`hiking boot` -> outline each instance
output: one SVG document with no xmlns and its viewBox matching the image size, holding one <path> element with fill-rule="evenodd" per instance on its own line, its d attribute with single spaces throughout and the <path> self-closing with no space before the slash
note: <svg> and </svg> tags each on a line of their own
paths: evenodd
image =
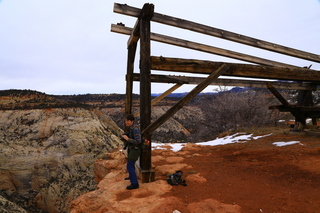
<svg viewBox="0 0 320 213">
<path fill-rule="evenodd" d="M 127 185 L 126 189 L 130 190 L 139 188 L 139 184 L 135 185 L 132 184 L 128 186 Z"/>
</svg>

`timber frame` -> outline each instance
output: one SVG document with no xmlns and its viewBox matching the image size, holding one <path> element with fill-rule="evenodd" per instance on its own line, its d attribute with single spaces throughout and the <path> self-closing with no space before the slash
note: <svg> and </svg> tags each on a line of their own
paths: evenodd
<svg viewBox="0 0 320 213">
<path fill-rule="evenodd" d="M 138 172 L 142 182 L 149 182 L 154 181 L 154 172 L 151 167 L 151 136 L 154 131 L 209 85 L 215 85 L 249 87 L 266 88 L 280 101 L 282 105 L 268 108 L 289 112 L 295 117 L 297 126 L 302 127 L 306 124 L 306 118 L 311 117 L 316 126 L 316 118 L 320 118 L 320 107 L 313 106 L 312 97 L 312 91 L 316 90 L 320 82 L 320 72 L 309 68 L 296 66 L 220 48 L 154 33 L 150 31 L 151 22 L 155 22 L 204 34 L 266 50 L 309 61 L 320 63 L 320 55 L 306 52 L 227 31 L 154 12 L 154 4 L 145 3 L 142 9 L 132 7 L 126 4 L 114 3 L 114 12 L 137 18 L 135 26 L 130 28 L 121 23 L 111 25 L 111 31 L 117 33 L 128 35 L 127 50 L 126 98 L 125 113 L 132 114 L 132 101 L 133 81 L 140 81 L 140 112 L 136 112 L 135 116 L 140 113 L 140 127 L 142 134 L 142 139 L 147 143 L 141 154 L 140 160 L 137 164 Z M 151 56 L 150 40 L 204 52 L 248 62 L 248 64 L 243 64 L 176 58 L 172 58 Z M 197 86 L 158 119 L 151 123 L 151 106 L 184 84 L 196 84 Z M 155 99 L 151 100 L 151 82 L 166 83 L 173 83 L 174 86 Z M 283 98 L 277 89 L 286 89 L 299 90 L 298 105 L 292 105 Z M 207 74 L 207 78 L 151 74 L 151 70 L 155 70 L 201 74 Z M 134 73 L 134 63 L 138 41 L 140 41 L 140 73 Z M 241 79 L 218 79 L 219 76 L 241 77 Z"/>
</svg>

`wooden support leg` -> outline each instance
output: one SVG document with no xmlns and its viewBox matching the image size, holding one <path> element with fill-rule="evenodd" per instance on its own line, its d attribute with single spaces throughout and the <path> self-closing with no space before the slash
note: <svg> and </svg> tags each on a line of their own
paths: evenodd
<svg viewBox="0 0 320 213">
<path fill-rule="evenodd" d="M 155 171 L 152 169 L 142 169 L 140 166 L 140 160 L 139 158 L 135 165 L 136 167 L 136 171 L 137 175 L 141 181 L 143 183 L 147 183 L 156 181 L 155 180 Z"/>
<path fill-rule="evenodd" d="M 317 118 L 312 118 L 312 124 L 316 126 L 317 126 Z"/>
<path fill-rule="evenodd" d="M 150 21 L 153 15 L 154 11 L 154 5 L 150 4 L 145 4 L 141 10 L 140 19 L 140 78 L 140 125 L 141 132 L 150 124 L 151 120 L 151 78 L 150 43 Z M 146 140 L 150 142 L 144 149 L 143 147 L 140 157 L 138 170 L 138 174 L 140 174 L 142 182 L 150 181 L 154 181 L 154 178 L 146 178 L 153 173 L 145 171 L 151 171 L 151 135 L 142 133 L 142 140 Z"/>
<path fill-rule="evenodd" d="M 294 129 L 292 130 L 300 131 L 306 123 L 306 118 L 303 113 L 293 108 L 284 98 L 272 85 L 269 81 L 267 84 L 267 86 L 268 88 L 277 99 L 282 103 L 284 107 L 286 107 L 295 118 L 296 120 L 296 125 Z"/>
</svg>

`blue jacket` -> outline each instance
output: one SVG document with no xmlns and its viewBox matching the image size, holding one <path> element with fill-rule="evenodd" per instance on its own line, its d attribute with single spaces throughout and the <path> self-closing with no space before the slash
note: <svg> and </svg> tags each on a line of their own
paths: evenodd
<svg viewBox="0 0 320 213">
<path fill-rule="evenodd" d="M 139 147 L 139 146 L 141 142 L 141 134 L 138 126 L 136 125 L 132 125 L 134 126 L 129 127 L 128 132 L 128 136 L 129 138 L 127 142 L 128 142 L 128 147 L 129 149 L 133 147 Z"/>
</svg>

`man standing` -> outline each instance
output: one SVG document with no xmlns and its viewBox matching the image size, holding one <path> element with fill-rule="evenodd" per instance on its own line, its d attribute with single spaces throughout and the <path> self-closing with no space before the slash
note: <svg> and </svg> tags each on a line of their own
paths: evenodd
<svg viewBox="0 0 320 213">
<path fill-rule="evenodd" d="M 137 125 L 133 124 L 135 119 L 133 115 L 128 115 L 125 120 L 125 124 L 128 130 L 128 132 L 122 135 L 122 138 L 126 141 L 127 147 L 128 157 L 127 166 L 127 170 L 129 174 L 129 178 L 131 183 L 132 184 L 126 187 L 128 190 L 135 189 L 139 188 L 139 185 L 135 170 L 135 163 L 138 159 L 140 155 L 141 134 L 139 129 Z"/>
</svg>

